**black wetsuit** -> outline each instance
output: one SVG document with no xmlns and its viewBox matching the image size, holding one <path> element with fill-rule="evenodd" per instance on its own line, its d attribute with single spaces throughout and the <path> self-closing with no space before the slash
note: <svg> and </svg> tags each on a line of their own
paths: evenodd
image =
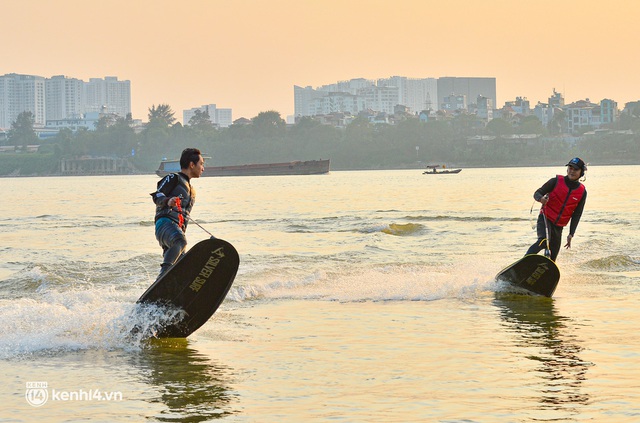
<svg viewBox="0 0 640 423">
<path fill-rule="evenodd" d="M 160 275 L 167 271 L 184 253 L 187 243 L 185 235 L 189 214 L 195 202 L 195 191 L 191 185 L 189 177 L 181 172 L 169 174 L 159 181 L 157 185 L 157 192 L 150 193 L 156 206 L 155 223 L 155 234 L 158 241 L 163 250 L 163 260 Z M 183 219 L 180 219 L 180 214 L 177 209 L 168 207 L 167 203 L 171 197 L 179 197 L 181 201 L 182 215 Z"/>
</svg>

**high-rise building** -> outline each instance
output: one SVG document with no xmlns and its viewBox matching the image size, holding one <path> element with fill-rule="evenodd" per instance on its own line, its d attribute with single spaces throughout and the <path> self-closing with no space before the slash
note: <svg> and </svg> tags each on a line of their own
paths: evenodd
<svg viewBox="0 0 640 423">
<path fill-rule="evenodd" d="M 321 86 L 314 90 L 311 86 L 304 87 L 294 86 L 294 112 L 296 117 L 305 116 L 324 115 L 339 112 L 348 113 L 356 115 L 365 109 L 372 106 L 366 104 L 365 92 L 369 93 L 370 100 L 374 100 L 376 96 L 371 90 L 376 87 L 375 81 L 362 78 L 356 78 L 346 81 L 340 81 L 336 83 Z"/>
<path fill-rule="evenodd" d="M 394 107 L 399 104 L 399 88 L 395 86 L 371 86 L 360 89 L 358 93 L 361 96 L 365 98 L 365 107 L 376 112 L 383 112 L 389 114 L 394 114 Z"/>
<path fill-rule="evenodd" d="M 365 110 L 365 101 L 363 97 L 345 92 L 331 92 L 321 97 L 314 98 L 310 103 L 308 108 L 309 116 L 324 115 L 328 115 L 334 113 L 347 113 L 352 115 L 356 115 Z"/>
<path fill-rule="evenodd" d="M 310 86 L 302 87 L 294 85 L 294 114 L 296 117 L 305 116 L 312 116 L 317 113 L 314 113 L 311 109 L 312 103 L 315 99 L 322 98 L 328 94 L 325 92 L 317 91 Z"/>
<path fill-rule="evenodd" d="M 34 115 L 34 124 L 45 126 L 47 121 L 53 121 L 69 119 L 79 119 L 84 114 L 94 112 L 116 114 L 125 118 L 131 111 L 130 81 L 118 81 L 117 77 L 107 77 L 103 79 L 93 78 L 88 83 L 81 80 L 60 75 L 46 79 L 40 76 L 11 74 L 0 76 L 0 128 L 9 128 L 19 114 L 25 111 L 29 111 Z"/>
<path fill-rule="evenodd" d="M 82 99 L 83 87 L 83 81 L 75 78 L 70 78 L 60 75 L 45 80 L 46 119 L 47 120 L 77 119 L 84 111 Z"/>
<path fill-rule="evenodd" d="M 0 129 L 9 129 L 20 113 L 28 111 L 33 114 L 35 124 L 44 126 L 46 119 L 45 84 L 45 78 L 37 76 L 14 74 L 7 74 L 0 76 Z"/>
<path fill-rule="evenodd" d="M 84 112 L 90 112 L 111 113 L 116 114 L 121 117 L 126 117 L 131 111 L 131 89 L 129 80 L 119 81 L 117 77 L 109 76 L 103 79 L 97 78 L 91 78 L 88 82 L 84 82 L 83 95 Z"/>
<path fill-rule="evenodd" d="M 348 93 L 356 95 L 360 90 L 376 85 L 374 80 L 368 80 L 364 78 L 355 78 L 350 80 L 344 81 L 340 81 L 334 84 L 325 85 L 318 87 L 318 91 L 321 91 L 329 93 L 335 93 L 337 92 Z"/>
<path fill-rule="evenodd" d="M 438 97 L 437 84 L 437 79 L 433 78 L 410 78 L 398 76 L 384 79 L 379 79 L 377 85 L 380 86 L 394 86 L 398 88 L 398 100 L 397 104 L 408 107 L 410 112 L 415 113 L 419 113 L 426 110 L 437 110 L 438 106 L 437 101 Z"/>
</svg>

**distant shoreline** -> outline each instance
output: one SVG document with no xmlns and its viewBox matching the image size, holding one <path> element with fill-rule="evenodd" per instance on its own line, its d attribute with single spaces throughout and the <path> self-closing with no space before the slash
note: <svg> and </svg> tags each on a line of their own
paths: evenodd
<svg viewBox="0 0 640 423">
<path fill-rule="evenodd" d="M 0 178 L 19 178 L 42 177 L 89 177 L 120 176 L 131 176 L 156 175 L 155 172 L 137 172 L 133 173 L 121 173 L 117 174 L 109 173 L 100 174 L 92 173 L 71 175 L 55 174 L 7 175 L 0 175 Z M 516 168 L 520 167 L 524 168 L 541 167 L 564 167 L 564 165 L 558 164 L 537 164 L 533 165 L 515 165 L 493 166 L 485 166 L 471 165 L 467 166 L 453 165 L 446 167 L 468 169 L 484 169 L 493 168 L 498 169 L 505 168 Z M 333 171 L 381 171 L 404 170 L 424 170 L 426 167 L 416 167 L 376 168 L 344 168 L 346 169 L 334 168 L 330 170 L 329 175 Z M 588 164 L 592 166 L 639 166 L 640 164 L 636 163 L 600 163 L 597 162 Z M 273 175 L 257 175 L 260 176 L 275 176 Z M 323 176 L 321 175 L 310 175 L 313 176 Z M 289 176 L 298 176 L 296 175 L 286 175 Z"/>
</svg>

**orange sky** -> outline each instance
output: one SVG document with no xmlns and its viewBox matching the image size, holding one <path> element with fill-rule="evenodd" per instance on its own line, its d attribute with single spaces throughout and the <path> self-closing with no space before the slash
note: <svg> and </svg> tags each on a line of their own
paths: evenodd
<svg viewBox="0 0 640 423">
<path fill-rule="evenodd" d="M 293 85 L 316 86 L 359 77 L 375 79 L 397 75 L 418 78 L 450 76 L 497 77 L 498 107 L 520 95 L 528 98 L 532 103 L 545 102 L 555 87 L 569 102 L 586 98 L 596 102 L 609 97 L 623 107 L 625 102 L 640 100 L 640 73 L 635 65 L 640 49 L 637 33 L 640 1 L 630 0 L 405 0 L 106 0 L 97 2 L 82 0 L 1 0 L 3 44 L 0 74 L 17 73 L 43 76 L 64 75 L 81 79 L 109 76 L 131 81 L 133 117 L 145 120 L 151 105 L 169 103 L 181 122 L 183 109 L 213 103 L 222 108 L 233 108 L 233 118 L 252 117 L 265 110 L 278 110 L 284 118 L 293 113 Z"/>
</svg>

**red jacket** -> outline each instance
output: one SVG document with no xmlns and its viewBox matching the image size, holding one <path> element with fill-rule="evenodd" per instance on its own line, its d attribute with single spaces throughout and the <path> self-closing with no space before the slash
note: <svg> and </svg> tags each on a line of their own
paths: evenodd
<svg viewBox="0 0 640 423">
<path fill-rule="evenodd" d="M 580 184 L 580 186 L 572 191 L 567 186 L 562 175 L 557 175 L 556 185 L 549 195 L 549 199 L 544 208 L 544 213 L 553 224 L 563 227 L 567 225 L 571 218 L 573 213 L 583 196 L 585 191 L 584 185 Z"/>
</svg>

